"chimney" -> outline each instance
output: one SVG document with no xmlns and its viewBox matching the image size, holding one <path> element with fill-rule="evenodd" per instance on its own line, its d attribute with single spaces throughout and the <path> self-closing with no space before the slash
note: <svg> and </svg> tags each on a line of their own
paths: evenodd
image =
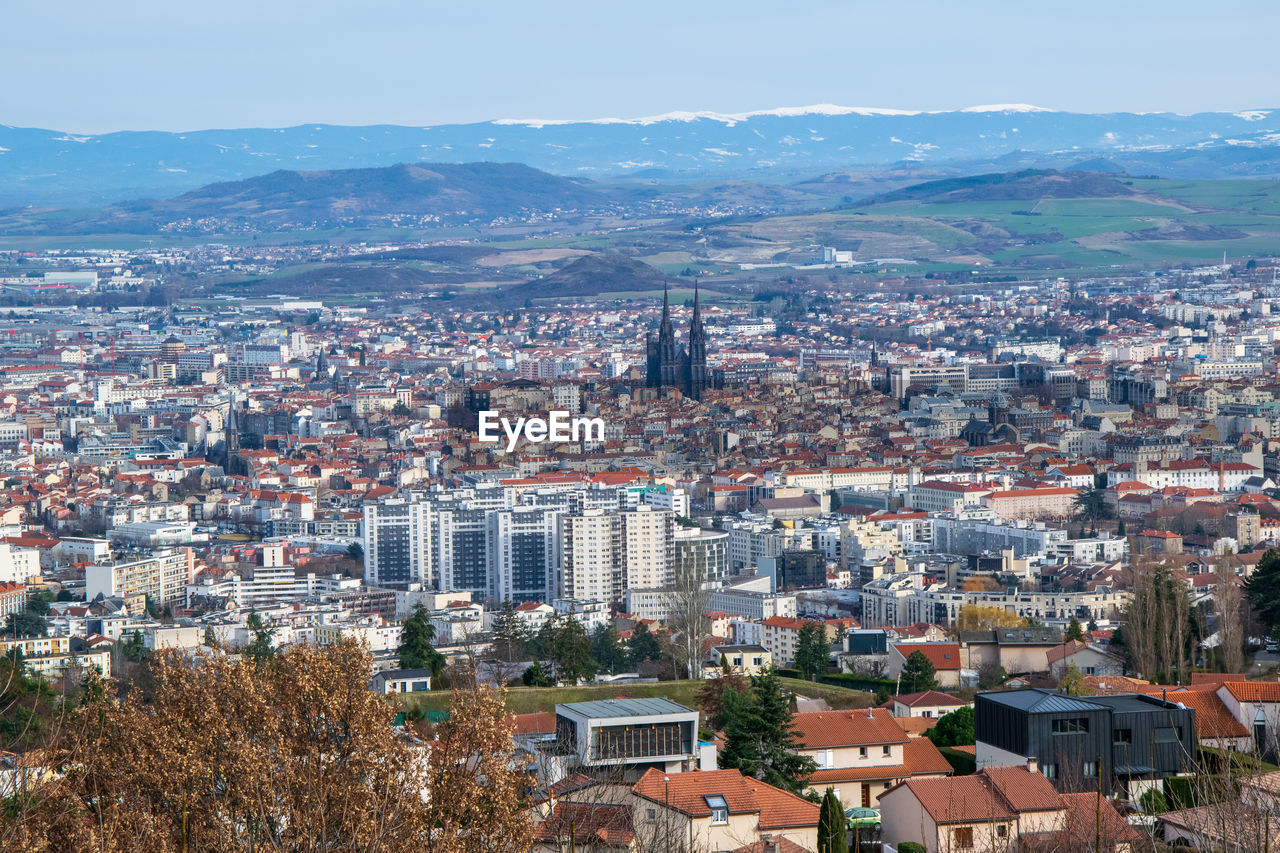
<svg viewBox="0 0 1280 853">
<path fill-rule="evenodd" d="M 1037 759 L 1033 756 L 1028 756 L 1027 758 L 1026 767 L 1029 772 L 1033 773 L 1037 773 L 1039 772 Z"/>
</svg>

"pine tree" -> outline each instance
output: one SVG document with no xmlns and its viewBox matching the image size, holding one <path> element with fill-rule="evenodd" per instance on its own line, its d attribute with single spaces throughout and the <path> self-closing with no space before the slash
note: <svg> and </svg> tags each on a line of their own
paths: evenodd
<svg viewBox="0 0 1280 853">
<path fill-rule="evenodd" d="M 637 622 L 628 643 L 631 666 L 647 661 L 657 661 L 661 656 L 661 646 L 644 622 Z"/>
<path fill-rule="evenodd" d="M 1065 641 L 1084 641 L 1084 631 L 1078 619 L 1073 615 L 1066 630 L 1065 637 Z"/>
<path fill-rule="evenodd" d="M 556 679 L 560 682 L 575 685 L 580 680 L 589 679 L 595 675 L 596 666 L 592 656 L 592 645 L 581 622 L 571 614 L 563 614 L 555 619 L 551 634 L 551 645 L 547 652 L 547 657 L 554 663 Z"/>
<path fill-rule="evenodd" d="M 524 622 L 517 614 L 512 601 L 506 600 L 500 612 L 494 615 L 492 626 L 493 635 L 492 652 L 497 659 L 510 663 L 519 660 L 527 660 L 528 631 Z"/>
<path fill-rule="evenodd" d="M 815 760 L 795 752 L 801 745 L 794 729 L 792 699 L 784 694 L 781 682 L 775 670 L 769 669 L 752 677 L 752 692 L 758 712 L 762 729 L 759 734 L 759 771 L 756 777 L 769 784 L 798 795 L 804 791 L 808 778 L 816 768 Z"/>
<path fill-rule="evenodd" d="M 847 853 L 849 846 L 846 835 L 846 822 L 840 800 L 836 797 L 832 788 L 828 786 L 822 801 L 817 833 L 817 853 Z"/>
<path fill-rule="evenodd" d="M 900 674 L 899 683 L 899 694 L 903 695 L 910 694 L 936 689 L 937 685 L 936 676 L 936 669 L 926 656 L 921 651 L 914 651 L 907 659 Z"/>
<path fill-rule="evenodd" d="M 830 667 L 830 656 L 826 638 L 825 627 L 819 622 L 806 622 L 798 632 L 795 664 L 802 677 L 808 680 L 816 680 L 819 674 L 824 674 Z"/>
<path fill-rule="evenodd" d="M 404 623 L 401 638 L 401 643 L 397 649 L 401 669 L 425 669 L 430 672 L 433 682 L 433 686 L 439 682 L 447 663 L 444 657 L 433 646 L 436 632 L 425 607 L 420 603 L 415 605 L 409 617 Z"/>
<path fill-rule="evenodd" d="M 594 632 L 591 638 L 595 661 L 599 668 L 612 674 L 616 674 L 625 668 L 628 661 L 628 653 L 622 642 L 614 621 L 611 619 Z"/>
<path fill-rule="evenodd" d="M 1280 550 L 1272 548 L 1267 550 L 1257 564 L 1245 584 L 1246 595 L 1261 623 L 1273 632 L 1280 624 Z"/>
</svg>

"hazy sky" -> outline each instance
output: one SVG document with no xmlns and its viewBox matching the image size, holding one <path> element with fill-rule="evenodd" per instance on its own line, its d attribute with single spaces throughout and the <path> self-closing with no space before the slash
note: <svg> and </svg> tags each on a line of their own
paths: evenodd
<svg viewBox="0 0 1280 853">
<path fill-rule="evenodd" d="M 917 1 L 735 0 L 518 2 L 471 0 L 218 0 L 5 0 L 0 123 L 86 132 L 335 123 L 443 124 L 507 117 L 558 118 L 633 117 L 679 110 L 741 111 L 818 103 L 921 109 L 948 109 L 981 104 L 1020 103 L 1077 111 L 1198 111 L 1280 107 L 1280 61 L 1272 43 L 1280 18 L 1276 0 L 1066 0 Z"/>
</svg>

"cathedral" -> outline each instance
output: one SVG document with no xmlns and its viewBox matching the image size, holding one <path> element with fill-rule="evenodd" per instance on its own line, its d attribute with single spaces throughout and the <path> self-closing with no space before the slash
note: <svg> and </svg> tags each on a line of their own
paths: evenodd
<svg viewBox="0 0 1280 853">
<path fill-rule="evenodd" d="M 646 344 L 647 364 L 647 385 L 652 388 L 675 387 L 683 394 L 699 401 L 705 389 L 710 386 L 710 375 L 706 359 L 706 334 L 701 318 L 697 286 L 695 285 L 693 315 L 690 327 L 687 348 L 678 348 L 670 315 L 669 292 L 664 289 L 664 300 L 661 323 L 656 339 L 650 334 Z"/>
</svg>

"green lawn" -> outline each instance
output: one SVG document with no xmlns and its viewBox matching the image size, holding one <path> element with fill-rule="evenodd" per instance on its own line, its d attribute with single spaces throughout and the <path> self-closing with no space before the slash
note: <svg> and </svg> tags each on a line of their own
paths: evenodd
<svg viewBox="0 0 1280 853">
<path fill-rule="evenodd" d="M 505 706 L 512 712 L 518 714 L 545 711 L 552 712 L 557 704 L 617 698 L 666 698 L 687 706 L 696 707 L 698 691 L 704 682 L 699 680 L 680 680 L 643 684 L 596 685 L 573 687 L 540 688 L 518 687 L 508 689 Z M 781 681 L 785 688 L 805 697 L 825 699 L 833 708 L 869 708 L 874 702 L 874 694 L 832 685 L 817 684 L 783 677 Z M 401 695 L 392 697 L 406 707 L 422 708 L 428 711 L 447 711 L 451 694 L 448 690 L 415 695 Z"/>
</svg>

